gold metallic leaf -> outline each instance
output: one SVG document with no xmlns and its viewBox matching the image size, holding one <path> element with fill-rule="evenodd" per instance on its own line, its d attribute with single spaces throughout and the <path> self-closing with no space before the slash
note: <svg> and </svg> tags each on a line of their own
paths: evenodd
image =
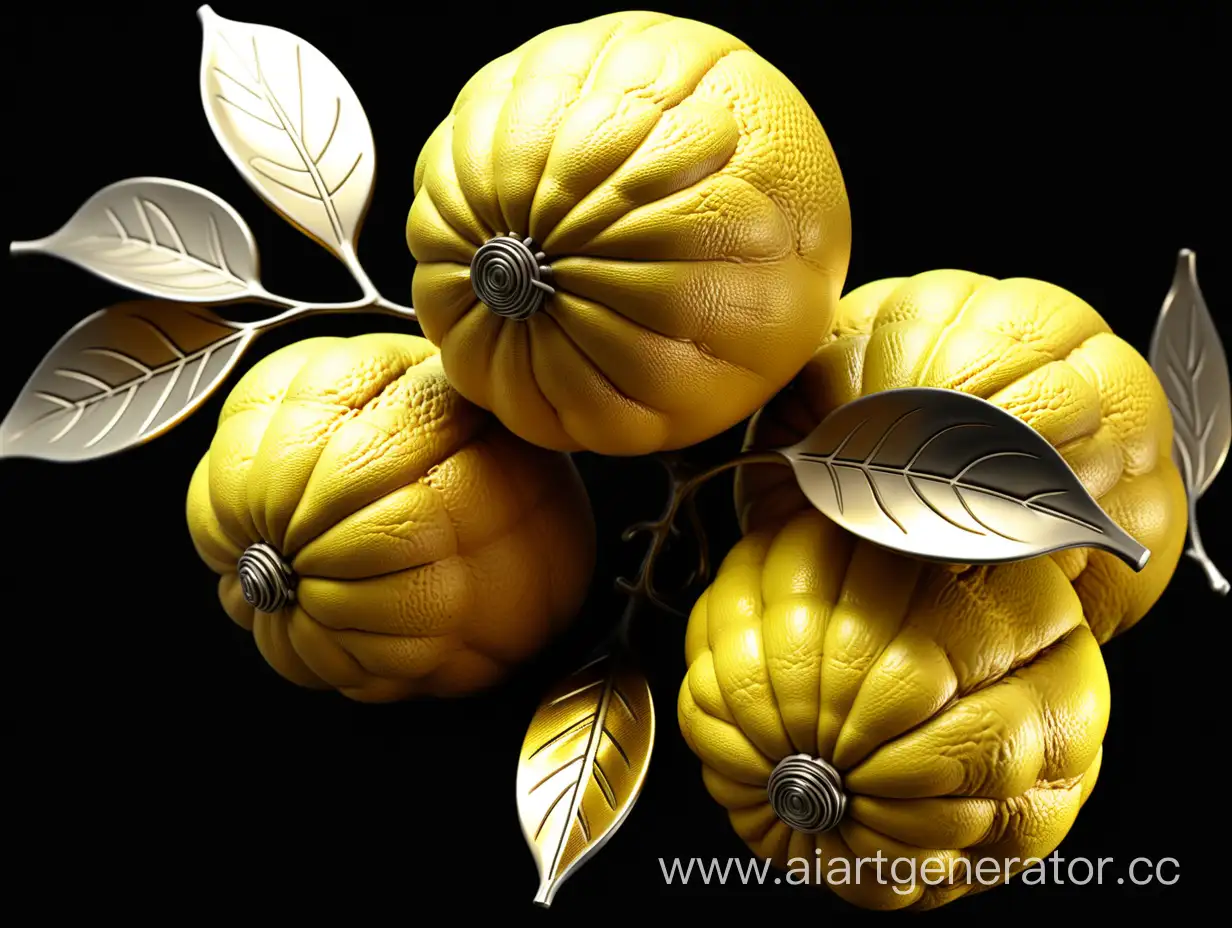
<svg viewBox="0 0 1232 928">
<path fill-rule="evenodd" d="M 232 301 L 260 293 L 258 252 L 252 233 L 240 215 L 232 207 L 207 190 L 177 180 L 145 177 L 123 180 L 102 189 L 89 198 L 58 231 L 39 241 L 13 243 L 12 253 L 40 252 L 67 260 L 115 284 L 155 297 L 197 303 Z"/>
<path fill-rule="evenodd" d="M 1073 547 L 1094 547 L 1114 553 L 1136 570 L 1144 568 L 1150 553 L 1106 515 L 1056 450 L 1027 424 L 983 399 L 956 391 L 931 388 L 908 388 L 874 393 L 839 407 L 799 444 L 778 452 L 793 468 L 802 490 L 817 509 L 856 535 L 895 550 L 926 559 L 967 564 L 993 563 L 1027 558 Z"/>
<path fill-rule="evenodd" d="M 140 301 L 116 305 L 92 315 L 70 330 L 43 359 L 0 426 L 0 457 L 23 457 L 65 462 L 93 459 L 119 452 L 161 434 L 190 414 L 228 374 L 257 331 L 253 327 L 231 323 L 202 308 L 159 301 Z"/>
<path fill-rule="evenodd" d="M 371 197 L 375 170 L 375 146 L 369 123 L 357 95 L 337 68 L 314 46 L 285 30 L 224 19 L 205 6 L 198 10 L 204 32 L 200 82 L 205 113 L 216 138 L 244 179 L 282 216 L 351 265 L 355 264 L 354 249 Z"/>
<path fill-rule="evenodd" d="M 517 778 L 518 811 L 525 836 L 536 861 L 542 881 L 534 902 L 548 907 L 561 883 L 603 846 L 627 817 L 642 789 L 653 747 L 655 722 L 653 702 L 647 681 L 621 646 L 589 663 L 565 679 L 545 696 L 533 717 L 522 748 Z"/>
<path fill-rule="evenodd" d="M 1232 444 L 1232 397 L 1227 360 L 1216 325 L 1207 307 L 1196 277 L 1196 255 L 1186 248 L 1179 253 L 1173 283 L 1164 301 L 1151 341 L 1149 360 L 1163 385 L 1172 413 L 1174 429 L 1173 453 L 1184 480 L 1188 497 L 1190 548 L 1185 552 L 1202 566 L 1214 591 L 1226 595 L 1230 585 L 1210 560 L 1203 547 L 1196 517 L 1196 504 L 1221 470 Z"/>
</svg>

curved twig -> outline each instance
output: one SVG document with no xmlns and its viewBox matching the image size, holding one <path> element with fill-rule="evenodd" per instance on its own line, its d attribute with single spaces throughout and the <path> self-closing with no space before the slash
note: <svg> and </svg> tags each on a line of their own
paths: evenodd
<svg viewBox="0 0 1232 928">
<path fill-rule="evenodd" d="M 669 476 L 669 496 L 664 511 L 658 519 L 634 524 L 623 533 L 623 541 L 630 541 L 641 533 L 650 534 L 651 540 L 636 580 L 630 581 L 623 577 L 616 580 L 617 588 L 629 596 L 632 604 L 642 599 L 670 614 L 685 617 L 682 611 L 668 604 L 655 583 L 654 575 L 656 563 L 671 536 L 678 533 L 675 523 L 681 509 L 685 509 L 696 538 L 698 550 L 698 563 L 678 592 L 682 592 L 695 584 L 708 581 L 710 569 L 709 553 L 702 521 L 696 506 L 695 493 L 702 485 L 721 473 L 744 465 L 769 463 L 787 465 L 788 461 L 778 451 L 745 453 L 700 472 L 688 474 L 685 466 L 676 456 L 658 455 Z M 625 620 L 626 624 L 633 614 L 628 609 Z"/>
<path fill-rule="evenodd" d="M 1228 595 L 1230 584 L 1207 554 L 1202 541 L 1196 516 L 1196 501 L 1192 495 L 1188 499 L 1189 513 L 1189 546 L 1184 553 L 1201 566 L 1205 573 L 1212 590 L 1221 595 Z"/>
</svg>

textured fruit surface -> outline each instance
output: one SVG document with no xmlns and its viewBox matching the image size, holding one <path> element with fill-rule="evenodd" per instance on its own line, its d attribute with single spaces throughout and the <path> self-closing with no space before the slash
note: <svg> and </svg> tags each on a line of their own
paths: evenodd
<svg viewBox="0 0 1232 928">
<path fill-rule="evenodd" d="M 522 442 L 448 386 L 436 349 L 427 340 L 409 335 L 374 334 L 350 338 L 316 338 L 294 344 L 265 357 L 238 382 L 224 405 L 214 439 L 192 476 L 186 513 L 193 544 L 204 562 L 220 575 L 219 598 L 232 619 L 252 632 L 263 657 L 284 677 L 303 686 L 336 689 L 359 701 L 388 701 L 416 695 L 457 695 L 489 686 L 572 618 L 582 601 L 593 569 L 594 528 L 588 499 L 569 458 Z M 270 614 L 255 611 L 243 597 L 236 561 L 256 542 L 272 546 L 295 572 L 294 602 Z"/>
<path fill-rule="evenodd" d="M 704 783 L 753 852 L 790 871 L 808 865 L 811 881 L 819 874 L 839 896 L 868 909 L 930 908 L 986 886 L 1010 859 L 1044 858 L 1061 842 L 1096 782 L 1109 709 L 1108 681 L 1098 644 L 1084 620 L 1078 596 L 1059 566 L 1048 557 L 960 571 L 900 556 L 856 538 L 815 511 L 802 511 L 783 524 L 749 533 L 734 547 L 693 609 L 686 633 L 687 675 L 679 692 L 678 717 L 685 740 L 702 761 Z M 777 818 L 767 799 L 767 780 L 780 759 L 799 753 L 824 759 L 840 772 L 849 801 L 837 828 L 815 836 L 795 831 Z M 856 882 L 855 858 L 888 858 L 881 883 L 868 871 Z"/>
<path fill-rule="evenodd" d="M 1073 583 L 1093 632 L 1101 643 L 1136 623 L 1157 600 L 1175 570 L 1185 539 L 1187 520 L 1184 486 L 1171 456 L 1172 422 L 1164 390 L 1144 357 L 1119 337 L 1090 305 L 1060 287 L 1033 279 L 997 279 L 955 270 L 942 270 L 870 283 L 851 292 L 840 302 L 831 334 L 790 386 L 753 418 L 745 445 L 758 448 L 781 447 L 798 441 L 839 404 L 873 392 L 908 386 L 944 387 L 978 395 L 1027 422 L 1059 451 L 1104 510 L 1152 553 L 1146 568 L 1137 573 L 1113 555 L 1089 549 L 1068 550 L 1051 556 Z M 808 505 L 786 468 L 762 466 L 742 469 L 737 478 L 737 506 L 744 529 L 770 524 Z"/>
<path fill-rule="evenodd" d="M 418 157 L 406 240 L 415 259 L 414 302 L 426 336 L 441 347 L 444 367 L 461 394 L 495 413 L 515 434 L 544 447 L 627 455 L 685 446 L 713 436 L 749 415 L 798 371 L 827 330 L 846 272 L 851 242 L 847 195 L 832 148 L 814 112 L 788 79 L 741 41 L 709 25 L 654 13 L 629 11 L 549 30 L 484 67 L 468 82 Z M 478 247 L 511 232 L 541 248 L 555 293 L 523 321 L 502 317 L 478 299 L 469 267 Z"/>
</svg>

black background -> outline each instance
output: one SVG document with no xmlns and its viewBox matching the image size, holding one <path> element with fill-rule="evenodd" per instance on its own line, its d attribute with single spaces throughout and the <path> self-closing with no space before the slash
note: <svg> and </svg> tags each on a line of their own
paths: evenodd
<svg viewBox="0 0 1232 928">
<path fill-rule="evenodd" d="M 14 459 L 0 462 L 0 503 L 5 529 L 6 808 L 10 903 L 176 919 L 217 907 L 289 917 L 294 910 L 351 923 L 491 914 L 541 920 L 639 918 L 680 908 L 697 917 L 864 917 L 862 913 L 811 887 L 663 884 L 658 858 L 749 856 L 701 785 L 698 764 L 677 734 L 674 699 L 683 671 L 681 621 L 646 613 L 638 640 L 661 718 L 652 770 L 640 803 L 616 838 L 565 885 L 548 913 L 530 905 L 537 879 L 516 820 L 513 783 L 518 747 L 538 695 L 619 612 L 610 581 L 633 570 L 643 551 L 618 539 L 624 525 L 657 512 L 665 492 L 653 461 L 577 458 L 594 500 L 603 544 L 593 598 L 576 630 L 496 693 L 456 702 L 367 706 L 300 690 L 276 677 L 217 603 L 213 575 L 195 558 L 184 523 L 183 498 L 193 466 L 207 447 L 226 387 L 190 420 L 154 443 L 117 457 L 72 467 Z M 942 267 L 1047 279 L 1084 297 L 1144 353 L 1180 247 L 1195 249 L 1204 291 L 1228 344 L 1232 286 L 1220 221 L 1226 214 L 1226 91 L 1217 91 L 1227 37 L 1214 15 L 981 13 L 946 7 L 910 14 L 891 8 L 664 5 L 661 9 L 709 21 L 739 36 L 789 75 L 813 105 L 834 143 L 851 197 L 855 239 L 847 286 Z M 199 29 L 192 3 L 76 11 L 35 3 L 6 25 L 4 217 L 8 239 L 46 236 L 99 186 L 135 175 L 172 176 L 213 189 L 246 216 L 260 244 L 265 284 L 273 292 L 325 301 L 354 296 L 344 268 L 262 206 L 217 147 L 202 114 L 198 89 Z M 1227 821 L 1224 703 L 1207 697 L 1226 659 L 1226 604 L 1208 591 L 1198 567 L 1185 558 L 1166 594 L 1139 627 L 1105 648 L 1114 700 L 1101 781 L 1060 850 L 1067 857 L 1114 857 L 1105 885 L 1011 885 L 943 907 L 941 919 L 1177 913 L 1223 887 L 1213 842 Z M 543 29 L 620 7 L 442 3 L 415 14 L 356 4 L 219 3 L 220 15 L 287 28 L 322 49 L 347 75 L 369 113 L 379 152 L 376 192 L 359 250 L 368 272 L 387 297 L 407 304 L 413 267 L 402 238 L 417 150 L 475 69 Z M 72 323 L 127 294 L 60 262 L 33 257 L 6 261 L 0 401 L 7 407 L 43 354 Z M 391 324 L 380 317 L 325 317 L 264 336 L 240 368 L 280 345 L 314 334 L 355 334 Z M 1223 533 L 1232 481 L 1224 477 L 1201 502 L 1210 554 L 1232 573 L 1232 549 Z M 1137 856 L 1178 859 L 1180 881 L 1171 887 L 1114 883 Z M 726 479 L 702 494 L 718 554 L 736 537 Z M 717 461 L 739 446 L 738 428 L 693 452 L 696 461 Z"/>
</svg>

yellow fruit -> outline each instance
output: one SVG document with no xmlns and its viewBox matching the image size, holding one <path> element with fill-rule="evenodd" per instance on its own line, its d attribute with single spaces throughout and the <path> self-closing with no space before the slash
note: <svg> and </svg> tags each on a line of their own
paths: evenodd
<svg viewBox="0 0 1232 928">
<path fill-rule="evenodd" d="M 992 884 L 1050 854 L 1067 832 L 1097 779 L 1109 709 L 1109 687 L 1102 656 L 1073 587 L 1056 563 L 1046 557 L 960 572 L 898 555 L 852 536 L 817 512 L 806 509 L 775 528 L 752 531 L 735 546 L 692 611 L 686 634 L 687 675 L 679 692 L 678 717 L 685 740 L 702 761 L 704 784 L 752 850 L 801 879 L 825 883 L 846 900 L 873 909 L 933 907 Z M 838 772 L 847 808 L 835 827 L 816 835 L 793 829 L 772 809 L 766 789 L 776 765 L 798 753 L 821 759 Z M 881 883 L 872 862 L 881 854 Z M 856 858 L 868 859 L 867 870 L 857 870 Z"/>
<path fill-rule="evenodd" d="M 569 458 L 522 442 L 448 386 L 436 349 L 422 337 L 375 333 L 353 338 L 316 338 L 293 344 L 264 358 L 239 381 L 223 407 L 214 439 L 193 475 L 187 498 L 187 521 L 196 552 L 220 576 L 219 595 L 226 613 L 252 633 L 263 656 L 283 677 L 307 687 L 336 689 L 359 701 L 388 701 L 416 695 L 454 695 L 489 686 L 572 618 L 582 601 L 594 565 L 594 528 L 588 499 Z"/>
<path fill-rule="evenodd" d="M 842 177 L 827 137 L 806 101 L 785 76 L 737 39 L 709 25 L 654 13 L 628 11 L 550 30 L 490 63 L 471 78 L 418 157 L 406 240 L 417 263 L 412 294 L 426 336 L 441 347 L 445 370 L 462 395 L 495 413 L 518 436 L 545 447 L 625 455 L 682 447 L 713 436 L 749 415 L 797 372 L 827 329 L 847 271 L 851 218 Z"/>
<path fill-rule="evenodd" d="M 746 437 L 747 447 L 778 447 L 796 442 L 837 406 L 871 392 L 910 386 L 945 387 L 977 395 L 1021 418 L 1055 446 L 1104 510 L 1152 553 L 1146 568 L 1138 574 L 1111 554 L 1087 549 L 1064 551 L 1051 557 L 1073 583 L 1093 632 L 1101 643 L 1136 623 L 1156 601 L 1174 572 L 1183 547 L 1187 523 L 1185 489 L 1171 456 L 1172 420 L 1163 389 L 1144 357 L 1116 335 L 1090 305 L 1060 287 L 1032 279 L 997 279 L 955 270 L 941 270 L 866 284 L 841 300 L 832 333 L 792 384 L 753 419 Z M 808 505 L 786 468 L 762 466 L 743 469 L 737 479 L 737 505 L 745 530 L 772 523 Z"/>
</svg>

